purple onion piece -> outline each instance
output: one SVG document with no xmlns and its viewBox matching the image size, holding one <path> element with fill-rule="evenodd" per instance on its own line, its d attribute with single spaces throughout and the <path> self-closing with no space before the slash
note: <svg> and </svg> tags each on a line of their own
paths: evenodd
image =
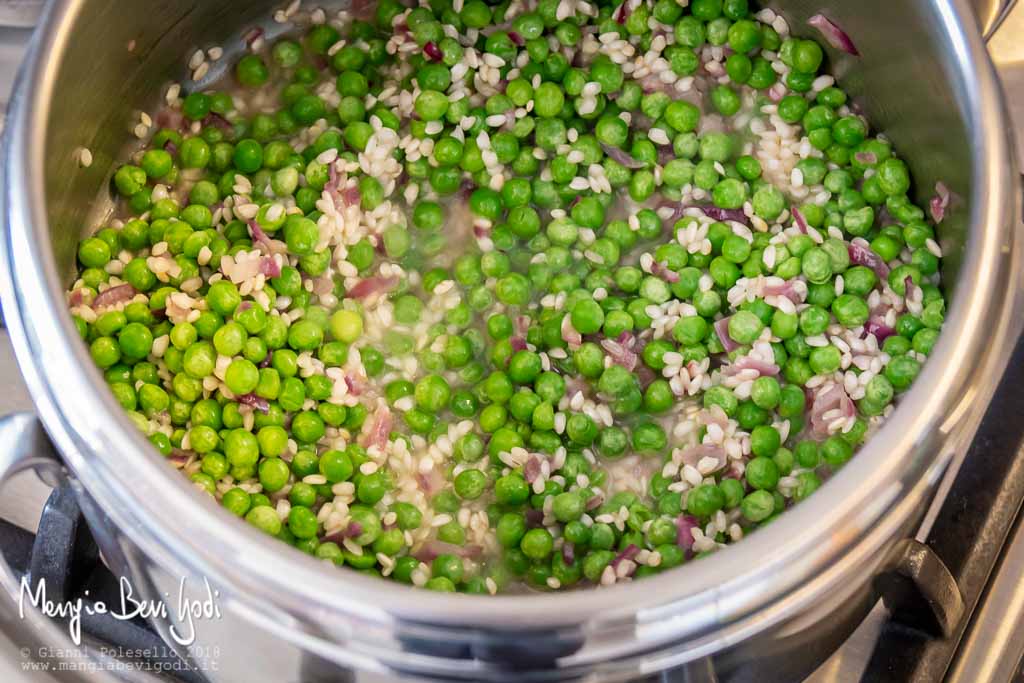
<svg viewBox="0 0 1024 683">
<path fill-rule="evenodd" d="M 619 25 L 624 25 L 630 16 L 631 12 L 629 5 L 630 0 L 624 0 L 614 13 L 615 20 Z"/>
<path fill-rule="evenodd" d="M 929 211 L 934 222 L 937 224 L 941 223 L 945 216 L 946 209 L 948 208 L 950 201 L 950 192 L 947 186 L 940 180 L 935 186 L 936 196 L 931 199 L 929 205 Z"/>
<path fill-rule="evenodd" d="M 859 163 L 865 166 L 871 166 L 877 163 L 877 157 L 874 152 L 865 151 L 857 152 L 854 155 L 855 160 Z"/>
<path fill-rule="evenodd" d="M 424 52 L 429 59 L 434 62 L 442 62 L 444 56 L 442 51 L 435 43 L 428 41 L 424 46 Z"/>
<path fill-rule="evenodd" d="M 646 165 L 642 162 L 637 160 L 622 150 L 612 145 L 602 144 L 602 148 L 609 157 L 620 164 L 629 169 L 640 169 Z"/>
<path fill-rule="evenodd" d="M 575 560 L 575 552 L 574 545 L 569 542 L 565 542 L 561 549 L 562 559 L 566 565 L 571 565 Z"/>
<path fill-rule="evenodd" d="M 722 319 L 714 323 L 714 328 L 719 339 L 722 343 L 727 353 L 732 351 L 741 346 L 730 337 L 728 331 L 728 323 L 731 317 L 731 316 Z"/>
<path fill-rule="evenodd" d="M 626 548 L 621 551 L 610 563 L 612 567 L 617 567 L 619 563 L 625 560 L 634 560 L 641 550 L 636 544 L 629 544 Z"/>
<path fill-rule="evenodd" d="M 215 112 L 210 112 L 202 121 L 204 126 L 213 126 L 225 132 L 232 132 L 234 129 L 233 124 L 221 115 Z"/>
<path fill-rule="evenodd" d="M 791 210 L 791 212 L 794 217 L 798 227 L 802 234 L 808 234 L 808 225 L 805 218 L 802 213 L 798 208 L 794 206 Z"/>
<path fill-rule="evenodd" d="M 93 301 L 92 306 L 95 309 L 120 303 L 129 301 L 139 293 L 132 285 L 127 283 L 109 288 L 97 295 Z"/>
<path fill-rule="evenodd" d="M 886 324 L 882 321 L 873 319 L 867 322 L 865 326 L 865 331 L 870 334 L 874 335 L 880 345 L 889 337 L 897 333 L 894 329 Z"/>
<path fill-rule="evenodd" d="M 702 206 L 701 209 L 707 216 L 717 221 L 733 221 L 745 224 L 749 224 L 749 219 L 741 209 L 723 209 L 712 206 Z"/>
<path fill-rule="evenodd" d="M 251 393 L 236 396 L 236 400 L 242 404 L 247 405 L 264 414 L 268 414 L 270 409 L 269 402 L 264 398 Z"/>
<path fill-rule="evenodd" d="M 524 479 L 529 483 L 533 483 L 541 473 L 541 464 L 539 459 L 535 456 L 531 455 L 524 465 L 523 470 Z"/>
<path fill-rule="evenodd" d="M 816 14 L 809 19 L 807 23 L 820 31 L 828 43 L 833 47 L 854 56 L 859 56 L 860 54 L 850 37 L 837 25 L 822 14 Z"/>
<path fill-rule="evenodd" d="M 260 27 L 255 27 L 244 33 L 243 39 L 247 46 L 252 47 L 253 43 L 264 35 L 264 30 Z"/>
<path fill-rule="evenodd" d="M 677 545 L 684 550 L 690 550 L 694 542 L 692 533 L 692 529 L 700 527 L 699 521 L 694 517 L 689 515 L 683 514 L 678 517 L 676 521 L 677 531 Z"/>
<path fill-rule="evenodd" d="M 847 248 L 849 257 L 851 262 L 857 265 L 862 265 L 871 268 L 881 281 L 887 279 L 890 271 L 888 266 L 883 259 L 870 249 L 854 243 L 848 243 Z"/>
</svg>

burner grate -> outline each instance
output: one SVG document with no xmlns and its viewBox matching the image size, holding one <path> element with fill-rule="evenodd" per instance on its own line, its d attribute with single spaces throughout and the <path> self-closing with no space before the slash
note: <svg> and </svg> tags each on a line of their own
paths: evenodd
<svg viewBox="0 0 1024 683">
<path fill-rule="evenodd" d="M 33 534 L 4 520 L 0 520 L 0 548 L 20 581 L 23 576 L 27 577 L 30 589 L 34 591 L 41 580 L 45 582 L 47 599 L 58 602 L 82 600 L 84 606 L 100 601 L 110 605 L 120 603 L 120 581 L 100 561 L 98 548 L 82 515 L 74 493 L 65 483 L 51 492 L 41 514 L 37 534 Z M 160 664 L 163 671 L 175 671 L 175 677 L 165 676 L 166 680 L 188 683 L 204 683 L 207 679 L 172 652 L 144 619 L 118 620 L 108 613 L 92 614 L 84 608 L 81 615 L 81 632 L 92 641 L 129 650 L 163 653 L 152 658 L 153 664 Z"/>
</svg>

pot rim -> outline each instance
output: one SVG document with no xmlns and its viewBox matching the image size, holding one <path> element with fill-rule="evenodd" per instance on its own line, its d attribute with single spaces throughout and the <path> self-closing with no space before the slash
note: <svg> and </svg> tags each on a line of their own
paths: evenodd
<svg viewBox="0 0 1024 683">
<path fill-rule="evenodd" d="M 994 71 L 962 0 L 941 1 L 941 29 L 960 58 L 958 99 L 972 128 L 973 193 L 969 224 L 988 228 L 971 230 L 960 272 L 976 274 L 973 287 L 958 289 L 945 325 L 968 334 L 943 334 L 911 391 L 879 433 L 814 496 L 733 547 L 664 574 L 602 590 L 515 596 L 440 595 L 345 571 L 325 571 L 322 563 L 298 552 L 283 551 L 280 542 L 235 519 L 168 467 L 118 407 L 74 330 L 49 244 L 43 174 L 46 130 L 56 68 L 83 3 L 76 0 L 57 0 L 49 5 L 22 69 L 10 108 L 4 142 L 4 218 L 8 229 L 0 246 L 5 314 L 18 359 L 44 424 L 78 478 L 116 527 L 157 563 L 211 578 L 252 609 L 294 628 L 315 623 L 316 637 L 360 639 L 360 630 L 433 628 L 429 633 L 467 641 L 510 631 L 567 630 L 583 633 L 589 644 L 614 631 L 631 638 L 612 647 L 629 655 L 653 643 L 686 638 L 721 644 L 767 628 L 842 582 L 834 570 L 845 554 L 866 562 L 921 505 L 953 455 L 974 430 L 1005 363 L 1007 342 L 1016 338 L 1017 283 L 1022 247 L 1017 231 L 1016 186 L 1008 122 Z M 576 660 L 582 662 L 595 653 L 584 649 Z"/>
</svg>

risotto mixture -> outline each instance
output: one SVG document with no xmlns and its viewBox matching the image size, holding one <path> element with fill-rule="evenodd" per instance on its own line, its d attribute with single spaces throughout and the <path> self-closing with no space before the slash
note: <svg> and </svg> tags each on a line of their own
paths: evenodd
<svg viewBox="0 0 1024 683">
<path fill-rule="evenodd" d="M 740 540 L 811 494 L 853 455 L 907 391 L 939 335 L 946 304 L 938 287 L 941 250 L 934 237 L 949 195 L 942 188 L 927 213 L 911 200 L 908 168 L 827 74 L 820 42 L 793 34 L 784 18 L 743 0 L 392 0 L 328 12 L 294 2 L 274 15 L 272 29 L 251 29 L 234 59 L 216 45 L 196 51 L 187 84 L 171 84 L 159 111 L 139 115 L 135 153 L 111 169 L 115 211 L 78 249 L 81 270 L 67 296 L 75 322 L 116 398 L 172 465 L 232 514 L 323 561 L 434 590 L 484 593 L 607 585 L 654 575 Z M 794 30 L 856 55 L 853 42 L 825 17 Z"/>
</svg>

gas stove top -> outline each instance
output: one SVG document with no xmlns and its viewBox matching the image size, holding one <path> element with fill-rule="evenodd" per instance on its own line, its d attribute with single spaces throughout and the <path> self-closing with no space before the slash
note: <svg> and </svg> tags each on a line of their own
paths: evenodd
<svg viewBox="0 0 1024 683">
<path fill-rule="evenodd" d="M 886 590 L 886 595 L 850 637 L 804 683 L 842 683 L 864 681 L 928 682 L 942 680 L 958 683 L 1024 680 L 1024 590 L 1019 579 L 1024 573 L 1024 521 L 1018 518 L 1024 495 L 1024 423 L 1017 414 L 1024 403 L 1024 344 L 1022 340 L 962 467 L 952 469 L 940 487 L 940 504 L 928 513 L 914 549 L 920 560 L 918 575 Z M 12 479 L 0 497 L 0 547 L 21 568 L 45 573 L 74 596 L 88 587 L 93 596 L 115 588 L 113 578 L 102 566 L 72 497 L 65 490 L 52 491 L 29 472 Z M 1024 130 L 1024 42 L 1024 6 L 1012 11 L 989 43 L 1018 130 Z M 0 0 L 0 123 L 16 70 L 42 4 L 41 0 Z M 12 683 L 46 680 L 70 680 L 70 674 L 50 675 L 30 666 L 21 637 L 23 625 L 8 601 L 0 601 L 0 681 Z M 33 410 L 4 331 L 0 328 L 0 415 Z M 159 647 L 159 638 L 140 623 L 91 624 L 95 637 L 120 647 Z M 90 672 L 89 680 L 158 680 L 153 676 L 124 669 L 115 674 Z M 963 603 L 944 591 L 937 562 L 956 580 Z M 1018 157 L 1024 163 L 1024 135 L 1017 135 Z M 665 674 L 650 682 L 671 683 L 676 679 Z M 177 680 L 199 680 L 186 672 Z M 757 681 L 756 670 L 741 678 Z"/>
</svg>

